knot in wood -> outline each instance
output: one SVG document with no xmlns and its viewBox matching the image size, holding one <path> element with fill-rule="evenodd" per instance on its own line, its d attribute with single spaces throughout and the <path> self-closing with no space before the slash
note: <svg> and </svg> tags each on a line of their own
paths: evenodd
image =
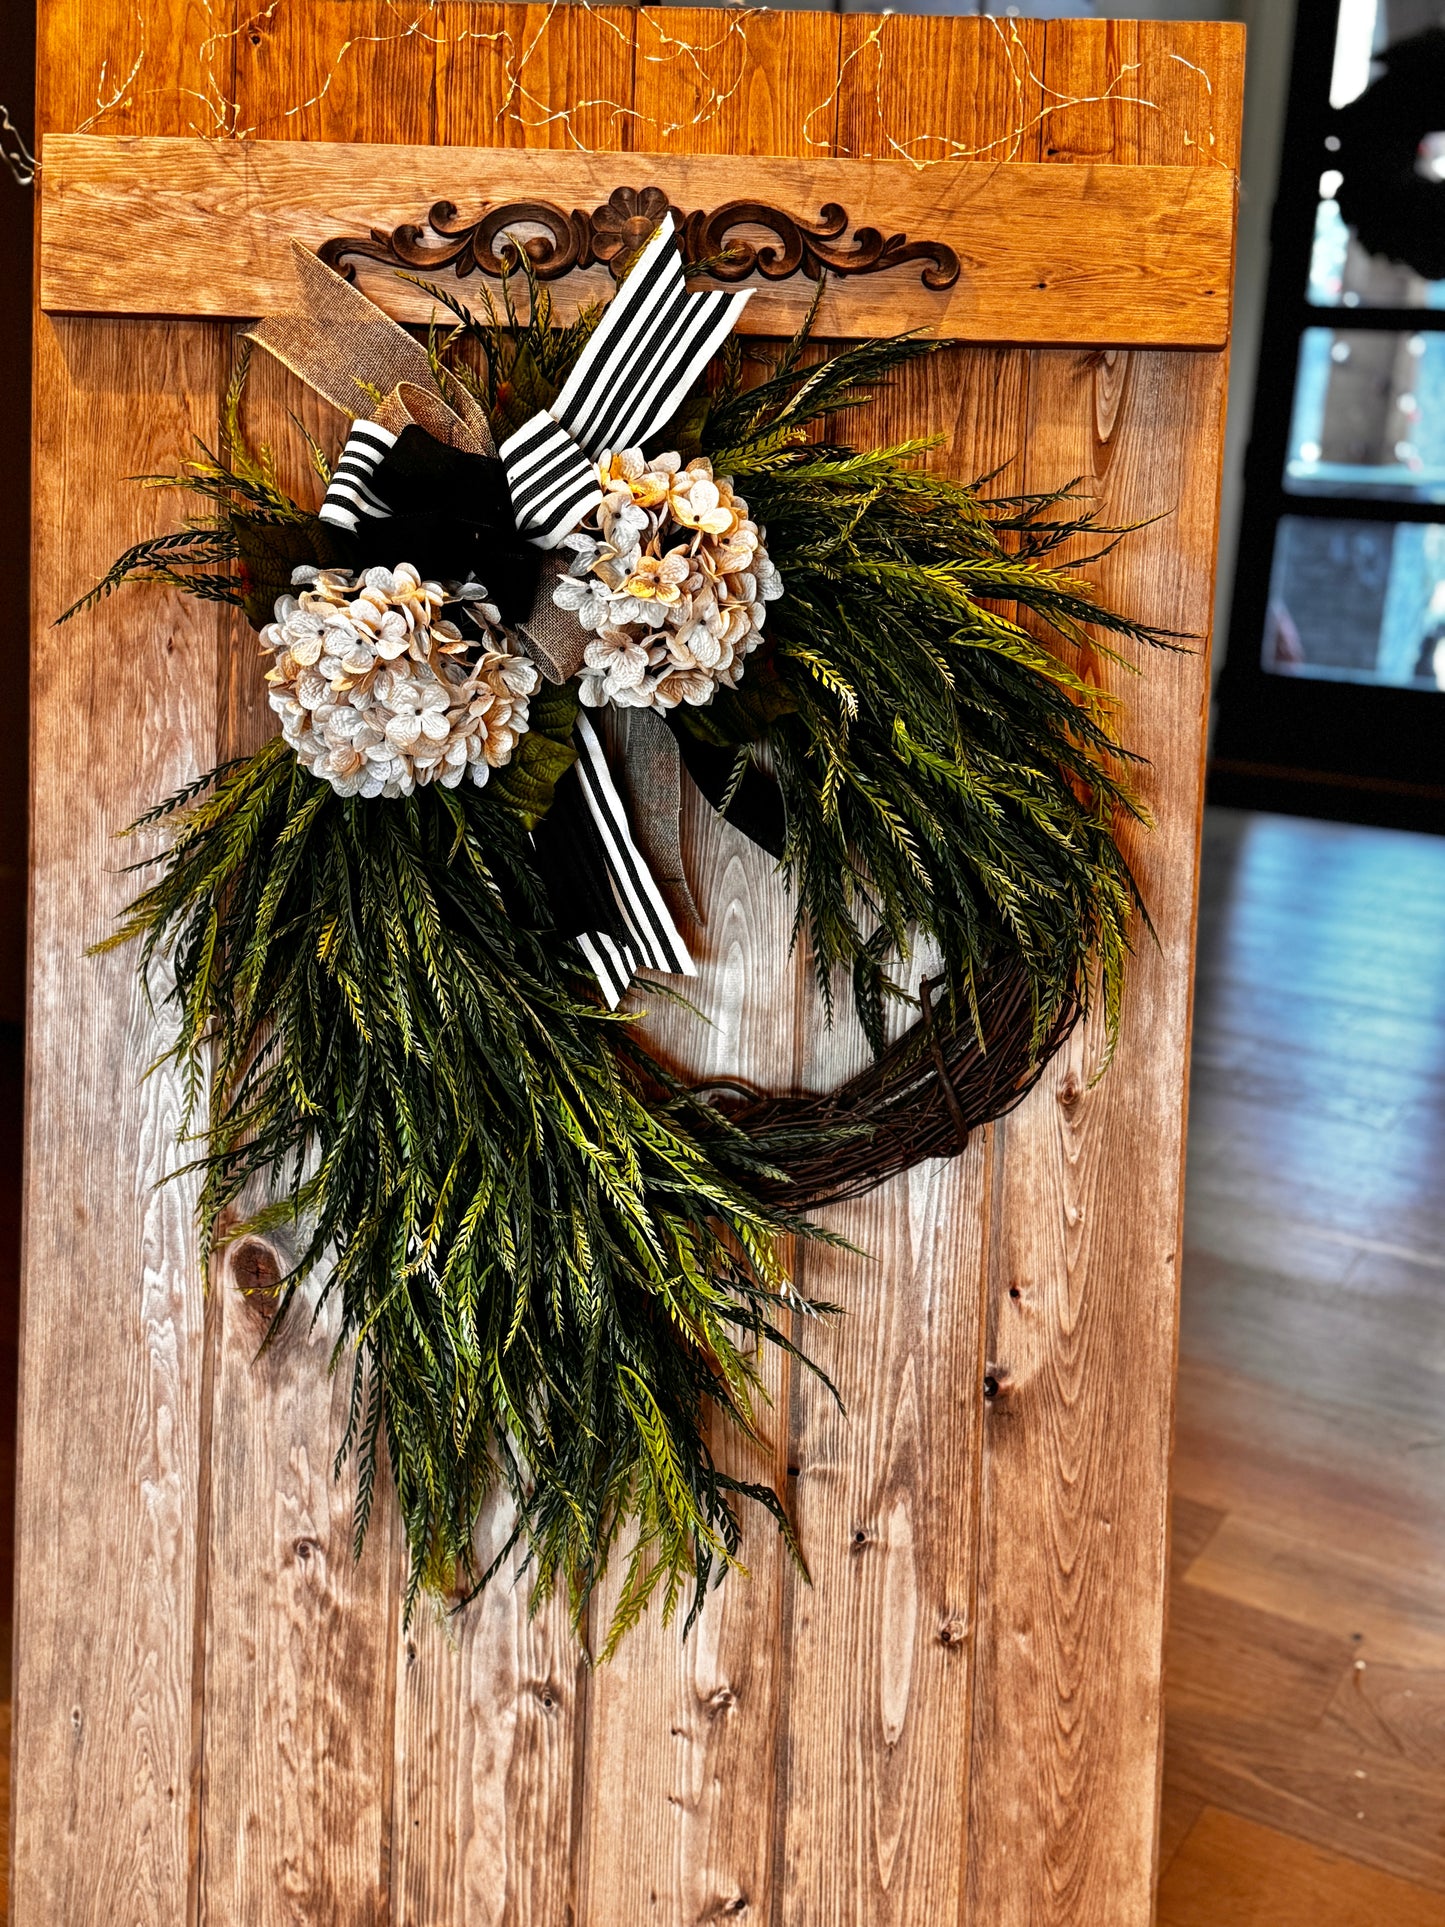
<svg viewBox="0 0 1445 1927">
<path fill-rule="evenodd" d="M 235 1288 L 261 1319 L 269 1319 L 275 1309 L 281 1278 L 281 1265 L 272 1247 L 259 1238 L 247 1237 L 239 1241 L 232 1249 L 230 1255 L 231 1276 Z"/>
</svg>

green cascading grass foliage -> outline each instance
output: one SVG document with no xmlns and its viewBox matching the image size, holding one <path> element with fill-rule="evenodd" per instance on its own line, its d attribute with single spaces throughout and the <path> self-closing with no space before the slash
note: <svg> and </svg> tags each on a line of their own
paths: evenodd
<svg viewBox="0 0 1445 1927">
<path fill-rule="evenodd" d="M 992 500 L 985 483 L 956 484 L 922 466 L 931 442 L 867 451 L 809 438 L 810 425 L 857 404 L 875 380 L 932 345 L 906 338 L 862 344 L 810 369 L 791 351 L 760 387 L 744 387 L 737 357 L 711 402 L 700 440 L 718 468 L 735 477 L 785 579 L 786 596 L 768 612 L 769 661 L 687 721 L 717 742 L 765 748 L 786 800 L 788 872 L 826 1000 L 839 967 L 851 973 L 857 1011 L 875 1048 L 882 1048 L 886 998 L 919 930 L 938 943 L 946 979 L 967 997 L 989 960 L 1011 951 L 1030 972 L 1040 1037 L 1073 994 L 1099 988 L 1112 1041 L 1140 896 L 1115 836 L 1121 815 L 1147 820 L 1128 784 L 1110 702 L 1082 673 L 1101 632 L 1152 645 L 1173 639 L 1102 605 L 1078 572 L 1051 559 L 1081 537 L 1109 547 L 1122 531 L 1103 529 L 1072 490 Z"/>
<path fill-rule="evenodd" d="M 312 779 L 278 739 L 151 814 L 171 835 L 160 878 L 137 899 L 110 944 L 139 940 L 143 967 L 170 958 L 175 1038 L 168 1050 L 206 1114 L 200 1213 L 205 1246 L 257 1181 L 271 1200 L 227 1235 L 302 1227 L 278 1317 L 304 1276 L 327 1259 L 322 1297 L 341 1301 L 339 1355 L 355 1346 L 351 1423 L 341 1452 L 360 1451 L 357 1541 L 365 1532 L 381 1447 L 391 1464 L 412 1556 L 412 1591 L 473 1583 L 476 1515 L 498 1479 L 509 1488 L 542 1597 L 561 1587 L 579 1621 L 623 1526 L 638 1526 L 604 1650 L 608 1652 L 660 1587 L 669 1616 L 689 1580 L 696 1596 L 737 1556 L 739 1499 L 761 1502 L 793 1543 L 782 1505 L 768 1487 L 740 1483 L 717 1468 L 706 1437 L 705 1403 L 751 1434 L 760 1408 L 759 1344 L 783 1345 L 794 1305 L 777 1251 L 779 1237 L 807 1228 L 749 1192 L 765 1157 L 693 1100 L 659 1085 L 626 1020 L 607 1015 L 559 974 L 521 819 L 482 792 L 427 790 L 379 809 Z"/>
<path fill-rule="evenodd" d="M 781 1207 L 768 1144 L 753 1142 L 655 1066 L 631 1023 L 600 1011 L 550 930 L 526 837 L 566 759 L 566 716 L 481 792 L 427 790 L 390 802 L 343 800 L 300 768 L 278 737 L 255 757 L 213 773 L 143 821 L 169 836 L 157 873 L 111 941 L 139 941 L 143 968 L 171 959 L 176 1061 L 204 1118 L 201 1213 L 205 1240 L 295 1225 L 297 1241 L 278 1316 L 318 1265 L 343 1312 L 337 1359 L 354 1347 L 352 1421 L 341 1453 L 359 1452 L 358 1545 L 383 1453 L 393 1473 L 412 1556 L 411 1591 L 481 1584 L 520 1545 L 532 1556 L 539 1599 L 563 1590 L 578 1622 L 620 1539 L 635 1525 L 606 1652 L 660 1590 L 670 1614 L 690 1585 L 693 1605 L 737 1555 L 739 1500 L 758 1501 L 793 1540 L 779 1496 L 722 1474 L 707 1442 L 707 1403 L 747 1433 L 758 1423 L 763 1346 L 793 1347 L 780 1239 L 824 1235 Z M 837 419 L 930 345 L 914 338 L 862 343 L 809 366 L 805 331 L 759 379 L 734 340 L 714 380 L 651 445 L 710 456 L 744 493 L 785 582 L 741 685 L 682 723 L 775 772 L 787 810 L 782 874 L 829 1006 L 841 975 L 876 1048 L 909 951 L 922 934 L 938 945 L 948 1007 L 963 1007 L 1000 957 L 1022 959 L 1033 986 L 1038 1038 L 1097 981 L 1112 1036 L 1139 896 L 1114 832 L 1122 815 L 1140 818 L 1110 706 L 1083 674 L 1101 634 L 1149 644 L 1170 638 L 1101 606 L 1060 551 L 1116 540 L 1072 493 L 997 498 L 929 471 L 927 442 L 862 453 L 833 438 Z M 254 618 L 326 532 L 278 486 L 270 453 L 245 442 L 239 377 L 223 412 L 221 445 L 150 485 L 194 490 L 203 506 L 178 532 L 128 552 L 78 609 L 135 577 L 246 605 Z M 499 439 L 553 398 L 597 317 L 554 329 L 546 290 L 534 285 L 529 313 L 475 318 L 437 287 L 456 324 L 431 332 L 438 381 L 465 385 L 489 412 Z M 477 1513 L 499 1480 L 516 1504 L 515 1538 L 485 1574 L 473 1562 Z M 258 1190 L 272 1201 L 235 1223 Z"/>
</svg>

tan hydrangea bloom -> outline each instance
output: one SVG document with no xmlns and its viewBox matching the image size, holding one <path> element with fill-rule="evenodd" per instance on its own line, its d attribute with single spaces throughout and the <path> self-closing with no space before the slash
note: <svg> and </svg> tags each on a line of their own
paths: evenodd
<svg viewBox="0 0 1445 1927">
<path fill-rule="evenodd" d="M 603 503 L 585 526 L 564 542 L 573 559 L 554 591 L 554 602 L 574 613 L 591 636 L 585 650 L 580 692 L 583 704 L 670 707 L 708 703 L 718 688 L 738 683 L 746 656 L 761 643 L 765 604 L 782 594 L 782 581 L 766 553 L 764 533 L 748 516 L 746 503 L 703 457 L 684 466 L 675 452 L 647 461 L 637 448 L 607 453 L 597 467 Z"/>
<path fill-rule="evenodd" d="M 528 700 L 540 681 L 534 664 L 513 651 L 496 609 L 479 584 L 447 585 L 424 580 L 405 563 L 394 570 L 369 568 L 358 581 L 347 571 L 298 568 L 292 582 L 301 594 L 278 599 L 274 621 L 261 632 L 261 645 L 276 657 L 267 675 L 271 705 L 299 761 L 345 796 L 400 796 L 433 782 L 451 789 L 468 777 L 478 787 L 509 761 L 528 724 Z M 463 605 L 487 640 L 470 639 L 442 610 Z"/>
</svg>

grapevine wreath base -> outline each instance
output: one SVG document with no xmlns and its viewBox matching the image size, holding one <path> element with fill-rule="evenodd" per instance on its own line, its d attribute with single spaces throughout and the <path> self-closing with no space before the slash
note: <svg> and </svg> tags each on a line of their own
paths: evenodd
<svg viewBox="0 0 1445 1927">
<path fill-rule="evenodd" d="M 927 441 L 873 450 L 836 439 L 837 420 L 930 344 L 909 336 L 806 356 L 807 332 L 759 368 L 730 333 L 746 293 L 689 293 L 666 218 L 607 306 L 555 327 L 542 285 L 480 318 L 432 287 L 445 318 L 419 343 L 314 257 L 297 250 L 298 310 L 262 323 L 254 339 L 348 411 L 368 399 L 338 459 L 311 448 L 325 496 L 316 509 L 294 502 L 241 429 L 241 373 L 224 412 L 222 443 L 158 482 L 203 498 L 185 526 L 123 555 L 84 606 L 134 577 L 243 606 L 256 629 L 280 734 L 256 755 L 207 774 L 142 820 L 165 844 L 111 944 L 139 940 L 142 970 L 168 957 L 176 1060 L 204 1117 L 197 1159 L 203 1239 L 290 1228 L 294 1251 L 276 1317 L 322 1258 L 354 1370 L 346 1454 L 359 1454 L 358 1544 L 385 1454 L 411 1550 L 411 1591 L 473 1589 L 524 1552 L 539 1599 L 562 1587 L 577 1622 L 619 1542 L 627 1559 L 604 1654 L 660 1591 L 666 1615 L 737 1562 L 742 1500 L 765 1507 L 801 1560 L 779 1495 L 721 1471 L 708 1441 L 714 1415 L 756 1434 L 765 1345 L 793 1352 L 796 1314 L 831 1311 L 794 1293 L 780 1254 L 787 1238 L 831 1239 L 809 1212 L 962 1146 L 973 1128 L 1016 1104 L 1094 996 L 1112 1036 L 1138 896 L 1114 826 L 1139 815 L 1107 702 L 1081 673 L 1104 634 L 1155 644 L 1165 637 L 1101 605 L 1057 552 L 1102 531 L 1070 492 L 1006 498 L 930 471 Z M 821 1097 L 688 1084 L 657 1059 L 625 998 L 638 970 L 687 978 L 692 907 L 676 839 L 682 769 L 723 816 L 773 855 L 828 1013 L 845 986 L 875 1055 L 868 1069 Z M 485 1571 L 473 1557 L 478 1510 L 500 1480 L 516 1506 L 513 1539 Z M 920 944 L 934 961 L 916 997 L 905 988 Z"/>
</svg>

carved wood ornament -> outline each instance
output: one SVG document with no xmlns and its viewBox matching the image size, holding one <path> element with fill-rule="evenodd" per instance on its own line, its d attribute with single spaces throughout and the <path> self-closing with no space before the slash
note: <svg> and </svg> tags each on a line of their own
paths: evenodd
<svg viewBox="0 0 1445 1927">
<path fill-rule="evenodd" d="M 318 252 L 327 264 L 351 277 L 350 258 L 365 258 L 428 274 L 450 268 L 461 278 L 478 271 L 495 279 L 520 268 L 524 255 L 538 281 L 555 281 L 573 270 L 605 265 L 616 280 L 670 207 L 667 194 L 657 186 L 613 189 L 606 203 L 587 212 L 543 201 L 509 201 L 468 222 L 451 201 L 437 201 L 427 215 L 427 229 L 409 222 L 388 231 L 373 227 L 368 237 L 340 236 L 325 240 Z M 922 261 L 922 284 L 937 291 L 953 287 L 960 275 L 959 255 L 941 240 L 913 240 L 864 225 L 848 236 L 849 216 L 838 203 L 825 203 L 814 223 L 757 200 L 733 200 L 709 212 L 672 210 L 685 262 L 705 264 L 714 281 L 738 283 L 754 273 L 774 282 L 803 272 L 816 279 L 826 272 L 848 277 L 879 272 Z M 742 228 L 765 229 L 774 241 L 757 242 L 733 231 Z M 541 227 L 542 234 L 514 234 L 520 226 Z"/>
</svg>

